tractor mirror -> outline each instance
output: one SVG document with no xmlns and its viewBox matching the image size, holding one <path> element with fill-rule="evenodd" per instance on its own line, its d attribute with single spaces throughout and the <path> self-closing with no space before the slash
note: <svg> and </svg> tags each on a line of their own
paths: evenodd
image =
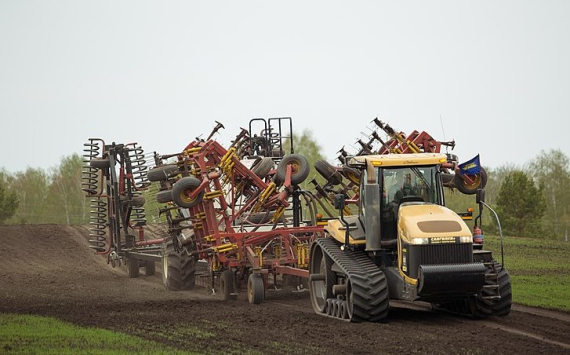
<svg viewBox="0 0 570 355">
<path fill-rule="evenodd" d="M 485 201 L 485 190 L 481 189 L 477 189 L 476 194 L 476 203 L 486 202 Z"/>
<path fill-rule="evenodd" d="M 345 198 L 344 194 L 335 194 L 334 199 L 334 207 L 338 210 L 343 210 L 345 206 Z"/>
</svg>

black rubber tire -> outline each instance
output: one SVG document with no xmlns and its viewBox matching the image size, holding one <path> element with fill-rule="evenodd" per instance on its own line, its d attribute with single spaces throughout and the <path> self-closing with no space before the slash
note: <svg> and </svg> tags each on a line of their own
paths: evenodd
<svg viewBox="0 0 570 355">
<path fill-rule="evenodd" d="M 142 195 L 137 195 L 132 197 L 132 203 L 134 207 L 143 207 L 146 201 L 144 196 Z"/>
<path fill-rule="evenodd" d="M 94 158 L 90 161 L 90 166 L 93 168 L 101 169 L 105 169 L 110 167 L 110 160 L 107 158 L 96 158 L 98 157 Z"/>
<path fill-rule="evenodd" d="M 146 260 L 145 263 L 145 275 L 149 276 L 153 276 L 155 273 L 156 268 L 155 263 L 154 261 Z"/>
<path fill-rule="evenodd" d="M 173 186 L 172 191 L 172 200 L 180 207 L 186 208 L 190 208 L 195 206 L 202 202 L 203 197 L 205 192 L 201 191 L 193 200 L 187 197 L 202 183 L 196 178 L 191 176 L 182 178 L 176 182 Z"/>
<path fill-rule="evenodd" d="M 315 168 L 324 179 L 330 184 L 334 186 L 341 184 L 342 180 L 341 174 L 331 164 L 324 160 L 318 160 L 314 163 Z"/>
<path fill-rule="evenodd" d="M 260 274 L 253 273 L 248 276 L 247 293 L 249 303 L 254 304 L 259 304 L 263 302 L 265 295 L 265 289 L 262 275 Z"/>
<path fill-rule="evenodd" d="M 164 165 L 155 167 L 151 169 L 147 172 L 147 176 L 148 180 L 153 182 L 158 181 L 165 181 L 174 176 L 179 172 L 179 167 L 175 164 Z"/>
<path fill-rule="evenodd" d="M 131 258 L 129 258 L 126 263 L 127 269 L 127 274 L 129 278 L 137 278 L 139 275 L 139 260 Z"/>
<path fill-rule="evenodd" d="M 454 181 L 455 175 L 446 173 L 441 173 L 441 177 L 443 185 L 453 187 L 454 185 Z"/>
<path fill-rule="evenodd" d="M 463 180 L 459 174 L 455 174 L 453 182 L 455 186 L 461 193 L 469 195 L 476 194 L 478 189 L 482 189 L 486 186 L 487 180 L 487 172 L 482 166 L 479 174 L 469 175 L 473 179 L 473 183 L 469 184 Z"/>
<path fill-rule="evenodd" d="M 252 172 L 253 170 L 254 174 L 261 178 L 265 178 L 274 167 L 274 160 L 268 157 L 262 157 L 252 168 Z"/>
<path fill-rule="evenodd" d="M 341 172 L 341 174 L 355 185 L 359 185 L 360 183 L 360 176 L 361 176 L 359 171 L 353 168 L 347 166 L 343 166 Z"/>
<path fill-rule="evenodd" d="M 162 265 L 163 263 L 162 277 L 163 283 L 167 290 L 173 291 L 190 290 L 195 288 L 195 259 L 182 252 L 178 253 L 174 249 L 172 237 L 168 237 L 163 244 L 162 251 Z"/>
<path fill-rule="evenodd" d="M 279 182 L 284 182 L 286 177 L 287 168 L 288 164 L 292 166 L 291 180 L 291 184 L 296 185 L 301 184 L 308 176 L 310 172 L 310 167 L 308 162 L 306 158 L 299 154 L 291 154 L 284 157 L 279 164 L 276 171 L 276 177 Z"/>
<path fill-rule="evenodd" d="M 173 200 L 172 195 L 172 191 L 170 190 L 165 190 L 163 191 L 159 191 L 156 195 L 156 201 L 159 203 L 167 203 L 172 201 Z"/>
<path fill-rule="evenodd" d="M 433 308 L 439 310 L 474 318 L 481 319 L 491 316 L 505 316 L 510 313 L 512 302 L 512 293 L 511 289 L 510 278 L 506 269 L 501 269 L 501 265 L 494 261 L 495 267 L 499 271 L 498 275 L 499 291 L 501 296 L 501 300 L 486 300 L 482 298 L 485 295 L 492 295 L 491 291 L 484 290 L 477 295 L 453 301 L 441 303 L 432 303 Z M 485 284 L 492 284 L 492 280 L 488 280 Z"/>
<path fill-rule="evenodd" d="M 250 214 L 244 222 L 247 224 L 247 223 L 256 224 L 262 224 L 267 223 L 272 219 L 274 215 L 274 211 L 272 211 L 268 213 L 266 212 L 262 212 L 254 213 Z M 283 221 L 283 215 L 280 219 L 280 221 Z"/>
<path fill-rule="evenodd" d="M 230 300 L 234 299 L 235 292 L 234 283 L 235 285 L 234 278 L 234 273 L 230 270 L 225 270 L 221 273 L 220 278 L 220 287 L 222 295 L 224 300 Z"/>
<path fill-rule="evenodd" d="M 495 270 L 499 270 L 498 275 L 499 292 L 502 298 L 498 300 L 486 300 L 482 298 L 483 296 L 492 295 L 492 291 L 483 290 L 476 298 L 476 316 L 480 317 L 493 316 L 505 316 L 510 313 L 512 302 L 512 292 L 511 288 L 510 277 L 506 269 L 501 266 L 498 262 L 494 261 Z M 487 284 L 492 284 L 492 281 L 487 281 Z"/>
</svg>

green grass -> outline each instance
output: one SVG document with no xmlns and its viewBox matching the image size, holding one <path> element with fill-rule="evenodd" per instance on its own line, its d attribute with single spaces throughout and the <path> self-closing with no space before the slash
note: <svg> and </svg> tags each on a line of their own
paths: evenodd
<svg viewBox="0 0 570 355">
<path fill-rule="evenodd" d="M 178 351 L 162 344 L 123 334 L 95 328 L 83 328 L 51 318 L 38 316 L 24 315 L 0 314 L 0 354 L 55 354 L 62 355 L 71 354 L 118 355 L 135 353 L 140 354 L 165 355 L 170 354 L 181 355 L 192 354 L 187 352 Z"/>
<path fill-rule="evenodd" d="M 513 302 L 525 305 L 559 310 L 570 311 L 570 242 L 558 241 L 547 239 L 539 239 L 512 237 L 504 237 L 505 265 L 510 275 L 513 295 Z M 491 249 L 496 260 L 500 259 L 499 237 L 485 236 L 485 249 Z"/>
</svg>

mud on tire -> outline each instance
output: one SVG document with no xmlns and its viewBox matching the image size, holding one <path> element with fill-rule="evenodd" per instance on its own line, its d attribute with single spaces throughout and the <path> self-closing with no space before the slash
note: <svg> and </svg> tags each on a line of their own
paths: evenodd
<svg viewBox="0 0 570 355">
<path fill-rule="evenodd" d="M 163 244 L 162 257 L 162 277 L 163 283 L 167 290 L 173 291 L 188 290 L 194 289 L 195 285 L 195 279 L 196 263 L 194 258 L 188 255 L 184 251 L 178 252 L 175 251 L 172 237 L 168 237 Z"/>
</svg>

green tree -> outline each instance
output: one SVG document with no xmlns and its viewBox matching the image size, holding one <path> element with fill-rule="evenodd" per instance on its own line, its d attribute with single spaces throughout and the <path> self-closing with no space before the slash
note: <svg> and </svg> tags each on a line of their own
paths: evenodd
<svg viewBox="0 0 570 355">
<path fill-rule="evenodd" d="M 80 224 L 88 222 L 88 201 L 85 197 L 85 193 L 81 190 L 82 172 L 83 162 L 82 157 L 76 154 L 63 158 L 59 166 L 52 171 L 46 206 L 52 206 L 47 210 L 51 211 L 50 215 L 49 222 L 61 224 Z"/>
<path fill-rule="evenodd" d="M 3 172 L 0 181 L 0 225 L 5 223 L 4 222 L 8 219 L 12 217 L 15 213 L 18 207 L 18 199 L 16 194 L 14 191 L 10 191 L 5 187 L 6 183 L 4 178 L 5 174 Z"/>
<path fill-rule="evenodd" d="M 561 150 L 551 150 L 547 152 L 543 151 L 533 160 L 529 163 L 529 173 L 538 183 L 542 188 L 544 196 L 547 202 L 547 209 L 543 219 L 543 225 L 546 233 L 555 237 L 562 238 L 566 233 L 569 226 L 568 222 L 570 219 L 570 165 L 568 157 Z"/>
<path fill-rule="evenodd" d="M 528 237 L 531 236 L 539 236 L 541 233 L 541 219 L 546 210 L 546 204 L 541 189 L 536 187 L 534 182 L 527 174 L 519 170 L 507 174 L 501 186 L 497 200 L 497 212 L 501 219 L 501 225 L 505 234 Z"/>
<path fill-rule="evenodd" d="M 10 185 L 17 195 L 19 202 L 19 207 L 12 220 L 16 223 L 24 224 L 25 223 L 45 223 L 48 217 L 47 214 L 52 213 L 45 207 L 49 184 L 49 177 L 44 170 L 40 169 L 29 168 L 24 172 L 16 172 L 10 179 Z"/>
<path fill-rule="evenodd" d="M 296 154 L 303 155 L 307 160 L 311 169 L 310 173 L 306 180 L 300 185 L 303 190 L 310 191 L 314 189 L 314 185 L 310 181 L 314 179 L 322 186 L 325 182 L 321 176 L 314 168 L 315 162 L 319 160 L 326 160 L 321 153 L 322 149 L 321 147 L 315 138 L 311 130 L 305 128 L 300 135 L 293 135 L 294 150 Z M 303 218 L 308 219 L 308 208 L 304 208 Z M 318 212 L 323 213 L 322 208 L 318 206 Z M 289 151 L 289 147 L 287 147 L 287 151 Z M 304 206 L 304 199 L 302 203 Z"/>
</svg>

